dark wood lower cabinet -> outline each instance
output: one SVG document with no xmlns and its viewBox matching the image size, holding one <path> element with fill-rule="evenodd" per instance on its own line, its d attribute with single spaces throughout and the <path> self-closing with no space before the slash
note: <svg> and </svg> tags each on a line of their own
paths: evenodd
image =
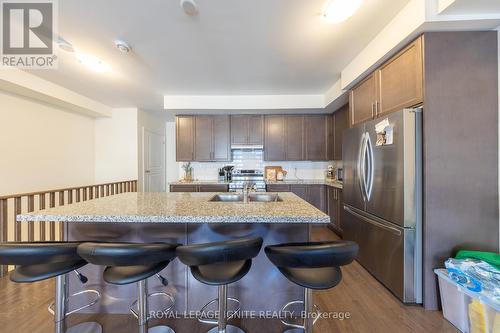
<svg viewBox="0 0 500 333">
<path fill-rule="evenodd" d="M 340 236 L 342 236 L 342 222 L 343 204 L 342 191 L 343 190 L 331 187 L 328 187 L 327 195 L 328 203 L 328 213 L 330 217 L 331 225 L 330 223 L 330 228 L 336 232 Z"/>
<path fill-rule="evenodd" d="M 267 192 L 292 192 L 320 210 L 326 213 L 328 212 L 328 206 L 327 202 L 328 198 L 327 192 L 327 188 L 331 188 L 329 186 L 318 184 L 267 184 Z"/>
<path fill-rule="evenodd" d="M 228 192 L 229 190 L 228 185 L 226 184 L 213 184 L 195 185 L 173 184 L 171 185 L 170 186 L 170 192 Z"/>
</svg>

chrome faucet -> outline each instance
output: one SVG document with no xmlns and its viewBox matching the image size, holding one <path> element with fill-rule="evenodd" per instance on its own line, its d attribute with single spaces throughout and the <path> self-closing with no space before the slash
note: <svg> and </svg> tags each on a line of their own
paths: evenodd
<svg viewBox="0 0 500 333">
<path fill-rule="evenodd" d="M 243 189 L 242 188 L 243 196 L 243 201 L 244 203 L 248 203 L 249 195 L 252 190 L 256 190 L 256 186 L 255 184 L 251 184 L 245 183 Z"/>
</svg>

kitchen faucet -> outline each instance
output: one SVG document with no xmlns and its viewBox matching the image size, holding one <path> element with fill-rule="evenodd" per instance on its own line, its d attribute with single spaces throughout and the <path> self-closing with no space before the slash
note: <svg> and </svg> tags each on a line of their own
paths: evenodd
<svg viewBox="0 0 500 333">
<path fill-rule="evenodd" d="M 243 189 L 242 188 L 243 196 L 243 201 L 244 203 L 248 203 L 249 195 L 252 190 L 256 191 L 256 184 L 253 184 L 245 183 Z"/>
</svg>

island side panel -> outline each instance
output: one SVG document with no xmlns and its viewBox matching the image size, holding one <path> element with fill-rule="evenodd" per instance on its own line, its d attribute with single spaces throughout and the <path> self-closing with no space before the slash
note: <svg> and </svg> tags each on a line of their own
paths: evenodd
<svg viewBox="0 0 500 333">
<path fill-rule="evenodd" d="M 201 243 L 247 237 L 263 237 L 264 245 L 258 257 L 253 260 L 250 272 L 237 282 L 228 286 L 228 296 L 238 299 L 241 303 L 241 311 L 278 311 L 287 303 L 293 300 L 303 300 L 304 289 L 288 281 L 268 259 L 263 248 L 268 245 L 291 242 L 303 242 L 309 240 L 309 226 L 305 224 L 254 224 L 222 224 L 188 225 L 188 243 Z M 190 311 L 197 311 L 210 301 L 217 298 L 217 287 L 207 286 L 201 283 L 189 274 L 188 283 L 188 307 Z M 228 306 L 234 309 L 231 301 Z M 215 310 L 214 306 L 210 310 Z"/>
<path fill-rule="evenodd" d="M 145 223 L 84 223 L 76 222 L 67 224 L 68 240 L 73 241 L 129 242 L 145 243 L 154 242 L 164 242 L 186 244 L 187 240 L 187 225 L 183 223 L 175 224 Z M 102 297 L 99 303 L 83 311 L 89 313 L 106 313 L 129 314 L 129 305 L 137 299 L 137 283 L 120 286 L 106 283 L 102 277 L 103 267 L 89 264 L 78 270 L 90 279 L 83 286 L 74 273 L 69 276 L 69 291 L 73 293 L 86 289 L 94 289 L 99 291 Z M 159 273 L 170 282 L 166 288 L 162 285 L 158 278 L 152 277 L 148 279 L 148 293 L 163 292 L 170 293 L 175 299 L 175 310 L 181 312 L 186 309 L 187 292 L 186 285 L 188 270 L 177 258 Z M 162 310 L 168 303 L 165 298 L 150 298 L 150 311 Z M 89 299 L 84 299 L 80 296 L 78 302 L 74 306 L 82 305 Z"/>
<path fill-rule="evenodd" d="M 134 242 L 142 243 L 155 242 L 174 242 L 182 244 L 194 244 L 239 238 L 261 236 L 264 240 L 264 246 L 279 243 L 308 241 L 310 236 L 308 224 L 263 224 L 259 223 L 249 224 L 236 224 L 232 223 L 220 224 L 114 223 L 76 223 L 67 223 L 68 240 L 79 241 Z M 303 288 L 290 282 L 270 263 L 263 250 L 254 260 L 250 271 L 243 279 L 229 286 L 229 296 L 239 298 L 243 311 L 279 311 L 283 305 L 292 300 L 303 300 Z M 174 296 L 176 301 L 174 309 L 179 312 L 198 311 L 211 300 L 217 297 L 217 287 L 207 286 L 194 279 L 186 266 L 176 259 L 160 273 L 170 282 L 166 289 L 155 276 L 148 279 L 148 293 L 166 291 Z M 90 279 L 85 285 L 81 284 L 74 274 L 70 275 L 69 284 L 70 292 L 74 293 L 86 289 L 95 289 L 101 292 L 102 298 L 99 303 L 84 311 L 90 313 L 129 313 L 129 306 L 137 297 L 136 284 L 117 286 L 103 282 L 102 276 L 103 268 L 90 264 L 79 270 Z M 165 303 L 158 302 L 159 299 L 151 299 L 150 311 L 161 310 Z M 83 299 L 73 306 L 78 306 L 87 300 Z"/>
</svg>

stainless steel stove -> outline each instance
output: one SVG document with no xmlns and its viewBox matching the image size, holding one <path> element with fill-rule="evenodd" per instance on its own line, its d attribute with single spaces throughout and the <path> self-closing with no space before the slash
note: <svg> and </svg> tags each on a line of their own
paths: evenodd
<svg viewBox="0 0 500 333">
<path fill-rule="evenodd" d="M 236 169 L 232 171 L 232 180 L 229 185 L 229 192 L 235 192 L 240 191 L 244 188 L 245 184 L 250 186 L 255 185 L 256 190 L 260 192 L 266 192 L 266 185 L 264 179 L 264 175 L 262 170 L 254 170 Z"/>
</svg>

